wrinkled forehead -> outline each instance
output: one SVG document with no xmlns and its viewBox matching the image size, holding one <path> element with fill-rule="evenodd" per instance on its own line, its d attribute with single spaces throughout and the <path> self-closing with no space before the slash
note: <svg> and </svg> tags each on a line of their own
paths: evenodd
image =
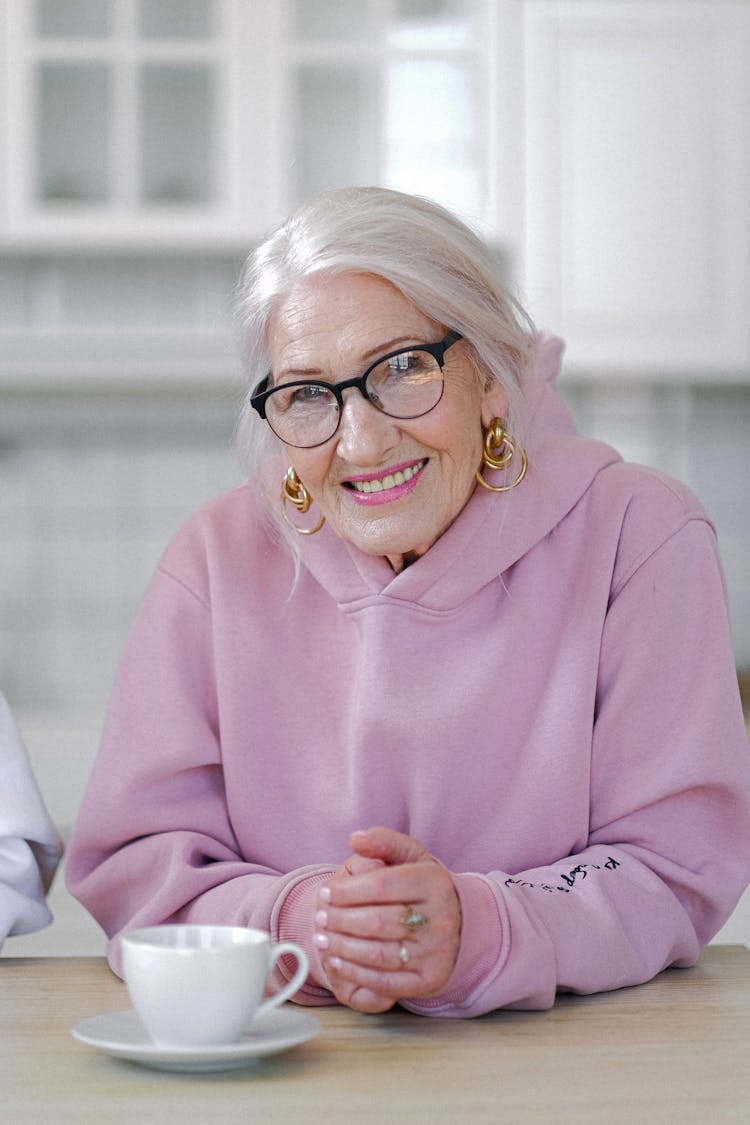
<svg viewBox="0 0 750 1125">
<path fill-rule="evenodd" d="M 355 368 L 389 350 L 413 343 L 434 341 L 440 334 L 440 328 L 390 282 L 370 274 L 340 274 L 307 277 L 296 282 L 277 306 L 269 321 L 267 337 L 272 372 L 276 378 L 283 371 L 308 372 Z"/>
</svg>

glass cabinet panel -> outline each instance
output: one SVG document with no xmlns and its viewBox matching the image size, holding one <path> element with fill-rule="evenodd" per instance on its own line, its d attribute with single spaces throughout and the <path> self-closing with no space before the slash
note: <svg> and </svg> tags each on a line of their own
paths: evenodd
<svg viewBox="0 0 750 1125">
<path fill-rule="evenodd" d="M 169 204 L 193 204 L 205 202 L 211 198 L 215 180 L 212 167 L 215 146 L 211 145 L 215 118 L 213 73 L 209 66 L 198 64 L 145 64 L 140 71 L 141 198 L 148 203 Z"/>
<path fill-rule="evenodd" d="M 290 21 L 293 36 L 300 40 L 313 41 L 335 40 L 340 41 L 352 41 L 360 38 L 367 33 L 369 6 L 368 0 L 294 0 L 291 6 Z"/>
<path fill-rule="evenodd" d="M 370 182 L 427 195 L 454 209 L 476 213 L 484 204 L 485 183 L 479 133 L 484 118 L 480 108 L 482 53 L 479 0 L 291 0 L 290 85 L 291 125 L 289 136 L 293 184 L 291 203 L 295 203 L 324 188 Z"/>
<path fill-rule="evenodd" d="M 371 38 L 373 29 L 384 25 L 389 45 L 412 49 L 439 48 L 454 49 L 470 45 L 474 32 L 476 0 L 391 0 L 390 4 L 377 0 L 292 0 L 290 8 L 290 23 L 293 39 L 314 43 L 326 41 L 346 43 Z"/>
<path fill-rule="evenodd" d="M 384 181 L 401 190 L 426 194 L 459 211 L 475 211 L 479 204 L 479 173 L 476 138 L 476 95 L 473 72 L 467 65 L 446 61 L 412 59 L 392 62 L 386 70 L 386 115 L 383 160 Z"/>
<path fill-rule="evenodd" d="M 36 15 L 37 34 L 42 37 L 101 37 L 110 34 L 113 26 L 113 0 L 37 0 Z"/>
<path fill-rule="evenodd" d="M 395 0 L 388 38 L 391 45 L 410 49 L 441 48 L 453 49 L 470 46 L 474 35 L 475 0 Z"/>
<path fill-rule="evenodd" d="M 372 156 L 374 152 L 374 127 L 370 117 L 373 105 L 373 77 L 363 66 L 343 65 L 332 67 L 308 64 L 298 67 L 292 106 L 292 165 L 290 170 L 292 200 L 297 203 L 321 191 L 335 187 L 372 182 L 376 170 Z"/>
<path fill-rule="evenodd" d="M 62 202 L 88 204 L 104 202 L 111 192 L 111 174 L 110 111 L 111 97 L 109 68 L 104 64 L 77 64 L 51 62 L 42 64 L 37 70 L 37 193 L 39 201 L 49 203 Z"/>
<path fill-rule="evenodd" d="M 77 204 L 82 219 L 88 206 L 98 213 L 94 221 L 101 221 L 101 204 L 114 216 L 145 216 L 152 207 L 161 219 L 165 208 L 205 207 L 225 199 L 226 167 L 219 168 L 218 161 L 228 159 L 216 135 L 224 126 L 216 99 L 227 84 L 220 71 L 227 52 L 218 35 L 224 25 L 218 0 L 27 0 L 33 6 L 25 52 L 32 113 L 29 124 L 33 136 L 29 157 L 30 199 L 53 218 L 56 206 Z"/>
<path fill-rule="evenodd" d="M 215 0 L 140 0 L 139 9 L 139 34 L 145 38 L 168 38 L 181 39 L 209 37 L 213 33 Z"/>
</svg>

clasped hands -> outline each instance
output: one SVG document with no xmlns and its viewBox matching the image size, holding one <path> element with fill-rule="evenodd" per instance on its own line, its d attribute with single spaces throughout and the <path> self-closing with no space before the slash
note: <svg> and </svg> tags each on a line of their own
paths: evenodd
<svg viewBox="0 0 750 1125">
<path fill-rule="evenodd" d="M 318 892 L 315 939 L 329 987 L 339 1002 L 359 1011 L 374 1013 L 389 1010 L 399 999 L 417 999 L 439 994 L 451 975 L 458 955 L 462 918 L 459 898 L 451 874 L 417 840 L 389 828 L 374 828 L 353 833 L 349 842 L 354 852 Z M 417 927 L 405 925 L 410 913 L 424 918 Z"/>
</svg>

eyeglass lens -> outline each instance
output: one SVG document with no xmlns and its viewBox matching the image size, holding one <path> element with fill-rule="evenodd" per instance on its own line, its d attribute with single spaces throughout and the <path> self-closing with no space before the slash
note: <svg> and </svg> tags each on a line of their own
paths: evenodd
<svg viewBox="0 0 750 1125">
<path fill-rule="evenodd" d="M 391 417 L 406 419 L 418 417 L 432 410 L 440 400 L 443 390 L 443 374 L 439 362 L 430 352 L 414 349 L 397 353 L 376 364 L 368 373 L 365 384 L 367 397 L 375 407 Z M 336 431 L 339 420 L 339 405 L 335 392 L 319 382 L 276 387 L 266 402 L 266 417 L 271 427 L 280 439 L 288 444 L 300 447 L 310 447 L 327 441 Z"/>
</svg>

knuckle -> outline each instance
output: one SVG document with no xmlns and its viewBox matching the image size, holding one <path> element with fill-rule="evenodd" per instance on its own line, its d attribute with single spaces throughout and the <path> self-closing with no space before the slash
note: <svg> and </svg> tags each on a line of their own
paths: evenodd
<svg viewBox="0 0 750 1125">
<path fill-rule="evenodd" d="M 378 943 L 375 947 L 373 956 L 371 960 L 374 967 L 379 970 L 387 970 L 390 966 L 390 958 L 385 946 L 381 943 Z"/>
<path fill-rule="evenodd" d="M 386 937 L 386 931 L 387 927 L 386 920 L 381 912 L 377 911 L 374 916 L 371 923 L 371 933 L 374 938 L 381 940 Z"/>
</svg>

